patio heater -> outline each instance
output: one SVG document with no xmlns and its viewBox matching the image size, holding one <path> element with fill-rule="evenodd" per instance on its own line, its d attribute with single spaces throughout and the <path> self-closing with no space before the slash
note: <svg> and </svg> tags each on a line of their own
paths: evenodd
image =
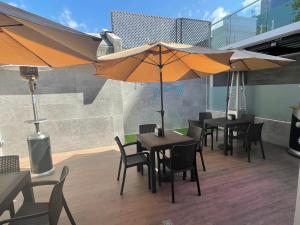
<svg viewBox="0 0 300 225">
<path fill-rule="evenodd" d="M 300 105 L 296 106 L 293 106 L 291 107 L 293 110 L 291 122 L 290 136 L 288 152 L 293 155 L 297 157 L 300 157 Z"/>
<path fill-rule="evenodd" d="M 31 171 L 32 175 L 38 177 L 47 175 L 53 172 L 54 170 L 51 153 L 50 138 L 48 134 L 40 131 L 40 123 L 43 123 L 47 121 L 46 119 L 39 119 L 38 112 L 36 104 L 36 97 L 35 92 L 37 85 L 38 76 L 39 76 L 37 67 L 20 66 L 19 68 L 21 77 L 28 82 L 31 98 L 33 110 L 33 120 L 24 121 L 27 123 L 34 124 L 35 128 L 35 133 L 28 136 L 27 138 L 29 154 L 30 159 Z"/>
</svg>

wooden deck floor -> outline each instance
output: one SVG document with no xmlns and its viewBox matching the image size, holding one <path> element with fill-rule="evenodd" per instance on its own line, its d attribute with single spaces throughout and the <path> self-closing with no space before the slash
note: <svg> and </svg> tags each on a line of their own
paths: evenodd
<svg viewBox="0 0 300 225">
<path fill-rule="evenodd" d="M 195 183 L 183 180 L 179 176 L 175 185 L 176 204 L 171 204 L 170 183 L 164 183 L 155 195 L 147 190 L 147 177 L 138 175 L 134 168 L 128 170 L 124 193 L 122 198 L 119 194 L 120 183 L 116 181 L 117 169 L 119 158 L 119 152 L 107 149 L 101 152 L 96 151 L 85 154 L 63 154 L 55 158 L 57 171 L 54 177 L 58 174 L 62 165 L 68 165 L 70 169 L 70 174 L 66 182 L 64 190 L 70 208 L 76 220 L 78 225 L 160 225 L 164 224 L 187 225 L 293 225 L 297 186 L 299 160 L 287 154 L 283 148 L 269 144 L 265 144 L 267 160 L 261 160 L 261 152 L 254 148 L 252 164 L 248 164 L 245 152 L 241 149 L 234 152 L 234 156 L 224 156 L 220 150 L 216 149 L 212 151 L 205 149 L 204 156 L 208 172 L 202 172 L 202 166 L 198 166 L 200 177 L 202 196 L 198 198 Z M 47 199 L 49 191 L 45 188 L 36 192 L 37 199 Z M 59 224 L 69 224 L 64 211 Z"/>
</svg>

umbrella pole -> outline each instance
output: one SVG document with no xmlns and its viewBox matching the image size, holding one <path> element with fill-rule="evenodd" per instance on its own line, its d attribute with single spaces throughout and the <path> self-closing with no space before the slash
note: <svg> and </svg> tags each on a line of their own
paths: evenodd
<svg viewBox="0 0 300 225">
<path fill-rule="evenodd" d="M 160 109 L 161 117 L 162 132 L 162 136 L 164 136 L 164 109 L 163 105 L 164 107 L 163 100 L 163 76 L 162 71 L 163 67 L 162 60 L 162 55 L 161 44 L 159 47 L 159 61 L 160 77 L 160 86 L 161 102 L 161 111 Z"/>
<path fill-rule="evenodd" d="M 228 117 L 228 111 L 229 97 L 229 90 L 230 76 L 231 75 L 229 71 L 228 70 L 227 82 L 227 86 L 226 101 L 226 111 L 225 116 L 227 120 Z"/>
</svg>

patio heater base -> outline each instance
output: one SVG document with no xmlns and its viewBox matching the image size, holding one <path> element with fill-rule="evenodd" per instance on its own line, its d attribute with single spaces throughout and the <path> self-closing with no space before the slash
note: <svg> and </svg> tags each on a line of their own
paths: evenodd
<svg viewBox="0 0 300 225">
<path fill-rule="evenodd" d="M 290 138 L 289 143 L 289 147 L 288 152 L 292 155 L 298 157 L 300 157 L 300 108 L 299 106 L 295 106 L 291 108 L 293 109 L 293 112 L 291 122 Z"/>
<path fill-rule="evenodd" d="M 48 134 L 46 133 L 40 133 L 42 132 L 30 135 L 27 139 L 29 152 L 30 159 L 31 171 L 32 175 L 36 177 L 45 176 L 50 174 L 55 171 L 54 170 L 51 154 L 50 138 Z"/>
</svg>

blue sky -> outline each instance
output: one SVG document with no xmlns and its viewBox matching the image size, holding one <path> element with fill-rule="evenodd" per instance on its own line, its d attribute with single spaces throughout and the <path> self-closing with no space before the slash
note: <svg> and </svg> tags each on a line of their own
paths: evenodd
<svg viewBox="0 0 300 225">
<path fill-rule="evenodd" d="M 255 0 L 172 0 L 84 0 L 50 0 L 46 1 L 42 0 L 9 0 L 4 2 L 8 3 L 47 18 L 79 30 L 86 32 L 98 32 L 103 28 L 111 28 L 110 13 L 115 10 L 139 13 L 149 15 L 153 15 L 170 17 L 174 18 L 179 17 L 183 17 L 208 20 L 214 21 L 223 17 L 228 13 L 233 12 L 254 1 Z"/>
</svg>

